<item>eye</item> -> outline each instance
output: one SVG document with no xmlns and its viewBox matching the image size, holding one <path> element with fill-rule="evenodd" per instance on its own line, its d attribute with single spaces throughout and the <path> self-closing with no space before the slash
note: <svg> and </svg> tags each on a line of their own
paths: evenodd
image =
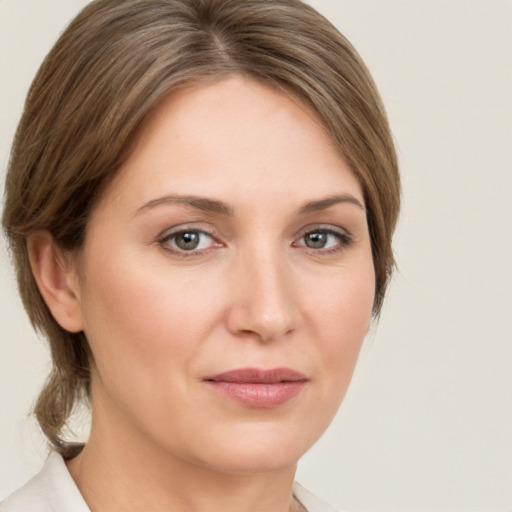
<svg viewBox="0 0 512 512">
<path fill-rule="evenodd" d="M 166 249 L 181 252 L 187 252 L 200 251 L 208 248 L 214 244 L 214 240 L 212 236 L 204 231 L 192 229 L 187 229 L 171 233 L 164 236 L 160 241 L 160 242 Z"/>
<path fill-rule="evenodd" d="M 302 246 L 315 250 L 331 252 L 335 252 L 348 246 L 352 241 L 348 234 L 331 229 L 322 228 L 309 231 L 304 234 L 295 245 Z"/>
<path fill-rule="evenodd" d="M 315 249 L 322 249 L 327 248 L 335 244 L 337 240 L 333 235 L 325 232 L 314 232 L 312 233 L 308 233 L 303 237 L 304 241 L 304 245 L 310 248 Z"/>
</svg>

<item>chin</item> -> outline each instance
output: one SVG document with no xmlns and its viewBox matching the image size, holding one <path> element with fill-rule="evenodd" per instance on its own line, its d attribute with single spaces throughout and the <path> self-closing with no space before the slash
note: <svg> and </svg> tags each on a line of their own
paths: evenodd
<svg viewBox="0 0 512 512">
<path fill-rule="evenodd" d="M 195 452 L 201 454 L 199 459 L 194 462 L 203 466 L 207 466 L 218 472 L 232 474 L 240 474 L 274 472 L 291 469 L 295 467 L 300 459 L 320 437 L 324 429 L 313 432 L 311 428 L 305 429 L 305 423 L 296 428 L 263 422 L 259 424 L 240 428 L 235 432 L 226 429 L 221 437 L 213 438 L 209 436 L 202 439 L 201 447 L 195 446 Z"/>
<path fill-rule="evenodd" d="M 298 461 L 304 453 L 304 450 L 288 450 L 281 447 L 280 450 L 269 450 L 258 447 L 249 448 L 245 446 L 240 450 L 231 447 L 221 452 L 217 451 L 210 456 L 207 461 L 204 457 L 201 461 L 198 461 L 200 465 L 208 467 L 218 473 L 243 475 L 246 474 L 267 473 L 276 472 L 294 469 Z"/>
</svg>

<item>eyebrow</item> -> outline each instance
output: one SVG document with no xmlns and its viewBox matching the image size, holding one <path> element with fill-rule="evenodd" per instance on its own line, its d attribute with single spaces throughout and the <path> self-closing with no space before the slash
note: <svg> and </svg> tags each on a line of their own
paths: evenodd
<svg viewBox="0 0 512 512">
<path fill-rule="evenodd" d="M 136 210 L 135 215 L 138 215 L 149 209 L 162 205 L 169 204 L 175 204 L 189 206 L 199 210 L 225 215 L 232 216 L 233 214 L 233 208 L 220 201 L 204 197 L 189 195 L 167 195 L 149 201 Z"/>
<path fill-rule="evenodd" d="M 320 211 L 327 209 L 334 205 L 342 203 L 347 203 L 355 205 L 363 211 L 367 211 L 365 207 L 357 198 L 352 195 L 348 194 L 341 194 L 328 197 L 324 199 L 313 201 L 307 203 L 299 209 L 299 214 L 305 214 L 313 212 Z"/>
<path fill-rule="evenodd" d="M 163 205 L 171 204 L 175 204 L 187 206 L 203 211 L 229 216 L 234 216 L 234 209 L 230 206 L 218 200 L 199 196 L 189 195 L 166 195 L 147 202 L 136 210 L 135 215 L 139 215 L 147 210 Z M 325 210 L 337 204 L 347 203 L 355 205 L 363 211 L 367 210 L 360 201 L 355 197 L 349 194 L 338 194 L 322 199 L 308 202 L 298 209 L 298 214 L 305 214 Z"/>
</svg>

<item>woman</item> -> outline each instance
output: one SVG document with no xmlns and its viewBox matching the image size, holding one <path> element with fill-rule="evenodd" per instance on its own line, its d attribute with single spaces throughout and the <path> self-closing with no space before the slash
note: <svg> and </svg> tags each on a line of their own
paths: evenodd
<svg viewBox="0 0 512 512">
<path fill-rule="evenodd" d="M 210 510 L 320 511 L 332 509 L 293 482 L 297 461 L 325 431 L 344 395 L 371 319 L 379 313 L 393 262 L 391 239 L 399 209 L 399 182 L 395 154 L 384 110 L 370 76 L 354 49 L 324 18 L 299 0 L 97 0 L 84 9 L 65 31 L 44 62 L 30 90 L 15 140 L 7 180 L 3 224 L 10 242 L 23 301 L 34 326 L 46 334 L 52 351 L 53 370 L 34 410 L 53 451 L 41 473 L 2 504 L 2 510 Z M 92 410 L 91 436 L 85 446 L 70 443 L 63 434 L 72 409 L 85 400 Z"/>
</svg>

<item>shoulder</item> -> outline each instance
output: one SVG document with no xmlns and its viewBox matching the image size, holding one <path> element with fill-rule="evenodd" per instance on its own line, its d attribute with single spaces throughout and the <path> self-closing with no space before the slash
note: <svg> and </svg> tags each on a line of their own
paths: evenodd
<svg viewBox="0 0 512 512">
<path fill-rule="evenodd" d="M 293 488 L 293 494 L 304 507 L 308 512 L 343 512 L 340 510 L 335 508 L 328 504 L 306 489 L 301 485 L 297 482 L 295 482 Z"/>
<path fill-rule="evenodd" d="M 62 512 L 70 510 L 74 512 L 90 512 L 66 467 L 64 460 L 58 453 L 53 452 L 49 457 L 43 468 L 34 477 L 4 500 L 0 505 L 0 512 Z"/>
</svg>

